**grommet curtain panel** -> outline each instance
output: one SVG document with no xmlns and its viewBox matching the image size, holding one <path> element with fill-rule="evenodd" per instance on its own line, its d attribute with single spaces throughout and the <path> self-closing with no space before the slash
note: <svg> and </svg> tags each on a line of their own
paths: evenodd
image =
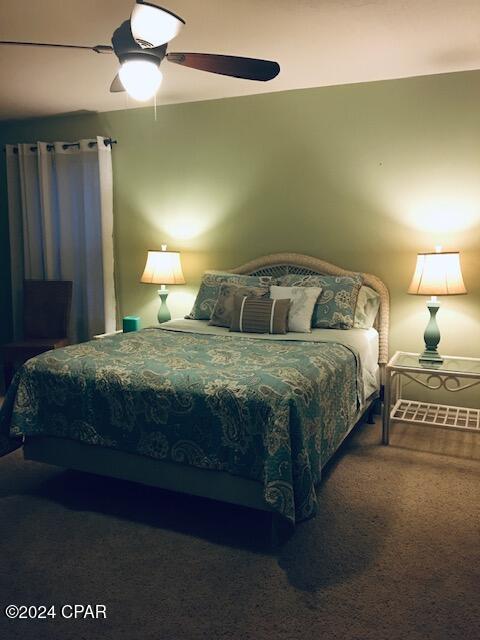
<svg viewBox="0 0 480 640">
<path fill-rule="evenodd" d="M 22 337 L 23 279 L 51 279 L 72 280 L 73 286 L 70 338 L 73 343 L 90 339 L 93 335 L 116 330 L 116 307 L 114 277 L 113 234 L 113 197 L 111 147 L 105 144 L 103 136 L 88 140 L 80 140 L 77 147 L 67 146 L 65 142 L 6 145 L 10 244 L 11 254 L 12 294 L 14 340 Z"/>
</svg>

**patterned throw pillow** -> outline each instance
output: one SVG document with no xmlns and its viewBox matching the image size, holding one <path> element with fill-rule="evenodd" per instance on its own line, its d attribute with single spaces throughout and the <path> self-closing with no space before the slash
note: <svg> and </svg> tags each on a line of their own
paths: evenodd
<svg viewBox="0 0 480 640">
<path fill-rule="evenodd" d="M 380 296 L 376 291 L 371 288 L 366 286 L 361 286 L 358 297 L 357 306 L 355 311 L 354 324 L 354 328 L 368 329 L 373 327 L 380 304 Z"/>
<path fill-rule="evenodd" d="M 285 286 L 321 287 L 322 291 L 313 311 L 312 322 L 312 327 L 319 328 L 325 328 L 348 329 L 353 328 L 355 311 L 360 288 L 363 282 L 363 277 L 359 274 L 351 276 L 311 275 L 302 275 L 290 274 L 281 278 L 280 285 Z"/>
<path fill-rule="evenodd" d="M 281 299 L 252 298 L 242 295 L 235 295 L 230 331 L 239 332 L 280 334 L 286 334 L 288 329 L 288 315 L 291 302 L 290 299 Z"/>
<path fill-rule="evenodd" d="M 270 299 L 283 299 L 287 298 L 291 300 L 291 304 L 288 316 L 288 329 L 292 332 L 310 333 L 312 324 L 312 316 L 315 305 L 322 290 L 320 287 L 294 287 L 270 286 Z"/>
<path fill-rule="evenodd" d="M 221 284 L 219 294 L 213 310 L 209 325 L 225 327 L 230 328 L 231 324 L 233 308 L 234 308 L 234 296 L 239 295 L 259 298 L 268 296 L 268 287 L 251 287 L 234 284 L 229 282 Z"/>
<path fill-rule="evenodd" d="M 186 317 L 187 319 L 206 320 L 210 319 L 220 291 L 220 287 L 222 283 L 230 283 L 245 286 L 269 286 L 275 282 L 270 276 L 254 276 L 234 274 L 226 272 L 216 271 L 206 271 L 203 276 L 200 288 L 191 311 Z"/>
</svg>

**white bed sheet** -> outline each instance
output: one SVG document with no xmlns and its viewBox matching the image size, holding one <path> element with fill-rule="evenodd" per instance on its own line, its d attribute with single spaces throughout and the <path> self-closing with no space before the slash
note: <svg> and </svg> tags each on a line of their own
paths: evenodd
<svg viewBox="0 0 480 640">
<path fill-rule="evenodd" d="M 254 339 L 284 341 L 329 342 L 339 343 L 352 348 L 358 353 L 363 374 L 365 399 L 378 392 L 380 385 L 380 372 L 378 363 L 379 349 L 379 335 L 376 329 L 352 329 L 348 330 L 326 329 L 312 329 L 312 333 L 296 333 L 290 332 L 286 334 L 260 334 L 231 332 L 226 328 L 209 325 L 207 320 L 193 320 L 181 318 L 162 323 L 159 328 L 164 330 L 228 336 L 234 339 Z"/>
</svg>

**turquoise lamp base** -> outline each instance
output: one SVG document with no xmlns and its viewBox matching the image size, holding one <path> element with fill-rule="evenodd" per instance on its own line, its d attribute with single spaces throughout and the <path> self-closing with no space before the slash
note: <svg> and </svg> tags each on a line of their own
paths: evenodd
<svg viewBox="0 0 480 640">
<path fill-rule="evenodd" d="M 161 300 L 161 304 L 157 315 L 158 323 L 161 324 L 170 320 L 171 320 L 171 315 L 168 308 L 166 300 L 168 296 L 169 290 L 163 288 L 157 291 Z"/>
<path fill-rule="evenodd" d="M 425 349 L 422 353 L 419 358 L 419 362 L 425 365 L 438 366 L 442 364 L 444 360 L 441 356 L 437 350 L 431 350 Z"/>
<path fill-rule="evenodd" d="M 444 361 L 440 354 L 438 352 L 437 347 L 440 341 L 440 332 L 436 320 L 436 315 L 440 306 L 440 304 L 435 300 L 431 300 L 427 302 L 427 306 L 430 312 L 430 318 L 424 333 L 425 346 L 425 350 L 420 356 L 419 360 L 421 364 L 433 366 L 440 366 Z"/>
</svg>

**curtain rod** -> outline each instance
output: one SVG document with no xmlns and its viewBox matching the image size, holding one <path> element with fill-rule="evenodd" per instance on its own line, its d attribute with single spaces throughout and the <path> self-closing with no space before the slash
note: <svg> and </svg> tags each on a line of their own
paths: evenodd
<svg viewBox="0 0 480 640">
<path fill-rule="evenodd" d="M 112 146 L 113 144 L 117 144 L 117 140 L 111 138 L 107 138 L 103 141 L 105 146 Z M 75 147 L 80 148 L 80 143 L 66 143 L 61 146 L 65 150 L 69 148 Z M 97 141 L 92 141 L 88 143 L 88 147 L 92 148 L 97 145 Z M 50 151 L 54 149 L 54 144 L 47 144 L 47 151 Z M 30 147 L 30 151 L 33 152 L 39 148 L 35 145 Z M 13 147 L 13 153 L 18 153 L 18 147 Z"/>
</svg>

